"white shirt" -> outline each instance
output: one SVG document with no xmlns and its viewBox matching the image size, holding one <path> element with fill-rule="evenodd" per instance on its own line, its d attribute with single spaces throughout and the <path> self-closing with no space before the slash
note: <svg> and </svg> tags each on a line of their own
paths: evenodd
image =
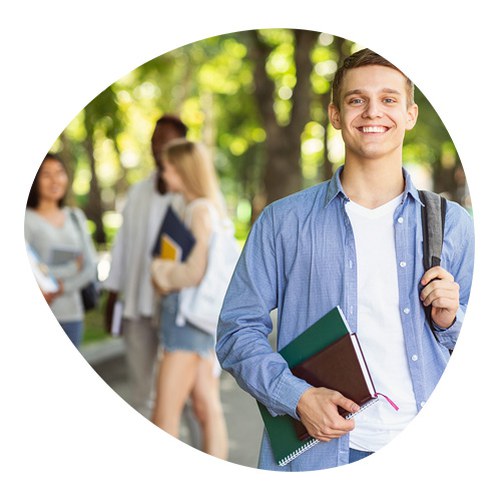
<svg viewBox="0 0 500 501">
<path fill-rule="evenodd" d="M 181 195 L 175 194 L 160 195 L 155 188 L 156 178 L 154 174 L 148 178 L 133 185 L 130 191 L 123 215 L 123 222 L 114 242 L 111 257 L 111 266 L 109 275 L 104 284 L 105 288 L 119 292 L 124 303 L 124 318 L 151 317 L 155 312 L 155 295 L 151 280 L 152 249 L 167 208 L 170 204 L 182 217 L 184 208 Z"/>
<path fill-rule="evenodd" d="M 355 417 L 355 429 L 350 434 L 350 447 L 365 451 L 376 451 L 385 445 L 401 431 L 417 413 L 417 409 L 407 360 L 400 312 L 393 216 L 396 208 L 402 201 L 402 195 L 375 209 L 368 209 L 351 201 L 346 204 L 346 209 L 352 225 L 355 239 L 358 276 L 358 337 L 377 391 L 388 396 L 400 407 L 398 412 L 388 402 L 380 397 L 379 402 L 363 411 Z"/>
</svg>

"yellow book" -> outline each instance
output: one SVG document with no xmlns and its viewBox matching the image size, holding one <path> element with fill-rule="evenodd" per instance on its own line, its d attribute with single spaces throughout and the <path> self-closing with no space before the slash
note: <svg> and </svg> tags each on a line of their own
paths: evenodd
<svg viewBox="0 0 500 501">
<path fill-rule="evenodd" d="M 166 234 L 161 235 L 161 247 L 160 258 L 164 259 L 176 261 L 180 261 L 182 254 L 182 250 L 180 246 L 171 238 Z"/>
</svg>

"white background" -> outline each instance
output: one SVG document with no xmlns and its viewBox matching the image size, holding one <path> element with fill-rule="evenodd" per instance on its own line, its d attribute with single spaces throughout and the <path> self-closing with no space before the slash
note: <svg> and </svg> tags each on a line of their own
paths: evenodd
<svg viewBox="0 0 500 501">
<path fill-rule="evenodd" d="M 497 358 L 500 352 L 496 316 L 498 310 L 497 217 L 499 154 L 498 126 L 497 25 L 484 0 L 461 7 L 454 2 L 355 1 L 263 2 L 212 1 L 208 2 L 140 2 L 91 1 L 81 2 L 31 1 L 4 3 L 0 14 L 0 48 L 2 57 L 0 133 L 3 179 L 0 185 L 2 228 L 2 271 L 0 354 L 0 497 L 7 499 L 172 499 L 172 492 L 200 499 L 238 499 L 365 498 L 367 489 L 375 499 L 416 499 L 474 495 L 475 499 L 495 493 L 499 447 Z M 380 52 L 409 75 L 429 99 L 447 127 L 463 161 L 472 196 L 476 228 L 476 269 L 468 314 L 457 349 L 441 381 L 425 408 L 402 435 L 383 450 L 363 462 L 334 470 L 297 474 L 268 473 L 216 460 L 175 441 L 140 417 L 109 389 L 59 332 L 59 327 L 35 286 L 24 251 L 23 222 L 26 196 L 40 160 L 72 118 L 103 89 L 144 62 L 177 47 L 217 34 L 250 29 L 274 27 L 307 29 L 339 35 Z"/>
</svg>

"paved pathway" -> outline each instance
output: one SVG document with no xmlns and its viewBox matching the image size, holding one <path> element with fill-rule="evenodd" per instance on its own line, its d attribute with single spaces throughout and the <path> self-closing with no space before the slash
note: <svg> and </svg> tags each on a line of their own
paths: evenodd
<svg viewBox="0 0 500 501">
<path fill-rule="evenodd" d="M 237 385 L 234 379 L 224 371 L 221 376 L 221 398 L 228 428 L 229 440 L 229 461 L 243 466 L 256 467 L 262 431 L 262 421 L 255 401 Z M 81 348 L 82 354 L 102 379 L 126 401 L 128 397 L 127 377 L 123 352 L 123 344 L 120 338 L 110 340 Z M 193 422 L 188 408 L 184 415 L 181 433 L 181 440 L 195 446 L 198 439 L 198 434 L 196 428 L 193 429 Z"/>
</svg>

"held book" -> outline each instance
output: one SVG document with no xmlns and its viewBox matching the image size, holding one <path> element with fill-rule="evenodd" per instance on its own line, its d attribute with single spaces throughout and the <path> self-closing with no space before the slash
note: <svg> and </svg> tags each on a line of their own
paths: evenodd
<svg viewBox="0 0 500 501">
<path fill-rule="evenodd" d="M 59 285 L 56 279 L 52 274 L 46 264 L 42 262 L 39 256 L 35 251 L 32 246 L 26 243 L 26 249 L 31 267 L 37 283 L 41 290 L 47 293 L 56 293 L 59 289 Z"/>
<path fill-rule="evenodd" d="M 330 344 L 351 331 L 340 307 L 335 307 L 318 320 L 297 337 L 279 351 L 291 369 Z M 300 423 L 288 415 L 272 416 L 263 404 L 257 402 L 267 432 L 269 437 L 276 462 L 282 467 L 299 455 L 307 450 L 319 441 L 312 438 L 302 440 L 297 436 L 296 426 Z"/>
<path fill-rule="evenodd" d="M 51 249 L 51 256 L 49 260 L 49 265 L 62 265 L 67 263 L 75 259 L 82 254 L 81 250 L 72 247 L 66 246 L 56 246 Z"/>
<path fill-rule="evenodd" d="M 360 411 L 375 402 L 378 398 L 356 335 L 351 330 L 341 309 L 337 306 L 312 325 L 279 352 L 287 362 L 293 373 L 313 386 L 337 390 L 360 405 Z M 303 424 L 288 415 L 272 416 L 264 405 L 258 402 L 258 406 L 268 433 L 275 459 L 280 466 L 285 465 L 318 443 L 320 441 L 309 436 Z M 349 420 L 353 415 L 339 407 L 339 413 Z"/>
<path fill-rule="evenodd" d="M 117 300 L 114 304 L 113 308 L 111 326 L 111 335 L 114 337 L 118 337 L 121 335 L 121 331 L 123 311 L 124 306 L 122 300 Z"/>
<path fill-rule="evenodd" d="M 352 333 L 345 335 L 308 359 L 294 367 L 291 370 L 294 375 L 306 381 L 314 387 L 322 387 L 338 391 L 344 396 L 356 402 L 360 407 L 360 412 L 377 401 L 377 394 L 356 334 Z M 308 438 L 307 430 L 301 422 L 297 422 L 296 431 L 301 439 Z M 346 419 L 352 418 L 356 413 L 352 413 L 338 406 L 338 413 Z"/>
<path fill-rule="evenodd" d="M 152 252 L 153 256 L 171 260 L 182 261 L 186 260 L 195 242 L 194 236 L 171 207 L 168 207 L 164 218 L 161 224 Z"/>
</svg>

